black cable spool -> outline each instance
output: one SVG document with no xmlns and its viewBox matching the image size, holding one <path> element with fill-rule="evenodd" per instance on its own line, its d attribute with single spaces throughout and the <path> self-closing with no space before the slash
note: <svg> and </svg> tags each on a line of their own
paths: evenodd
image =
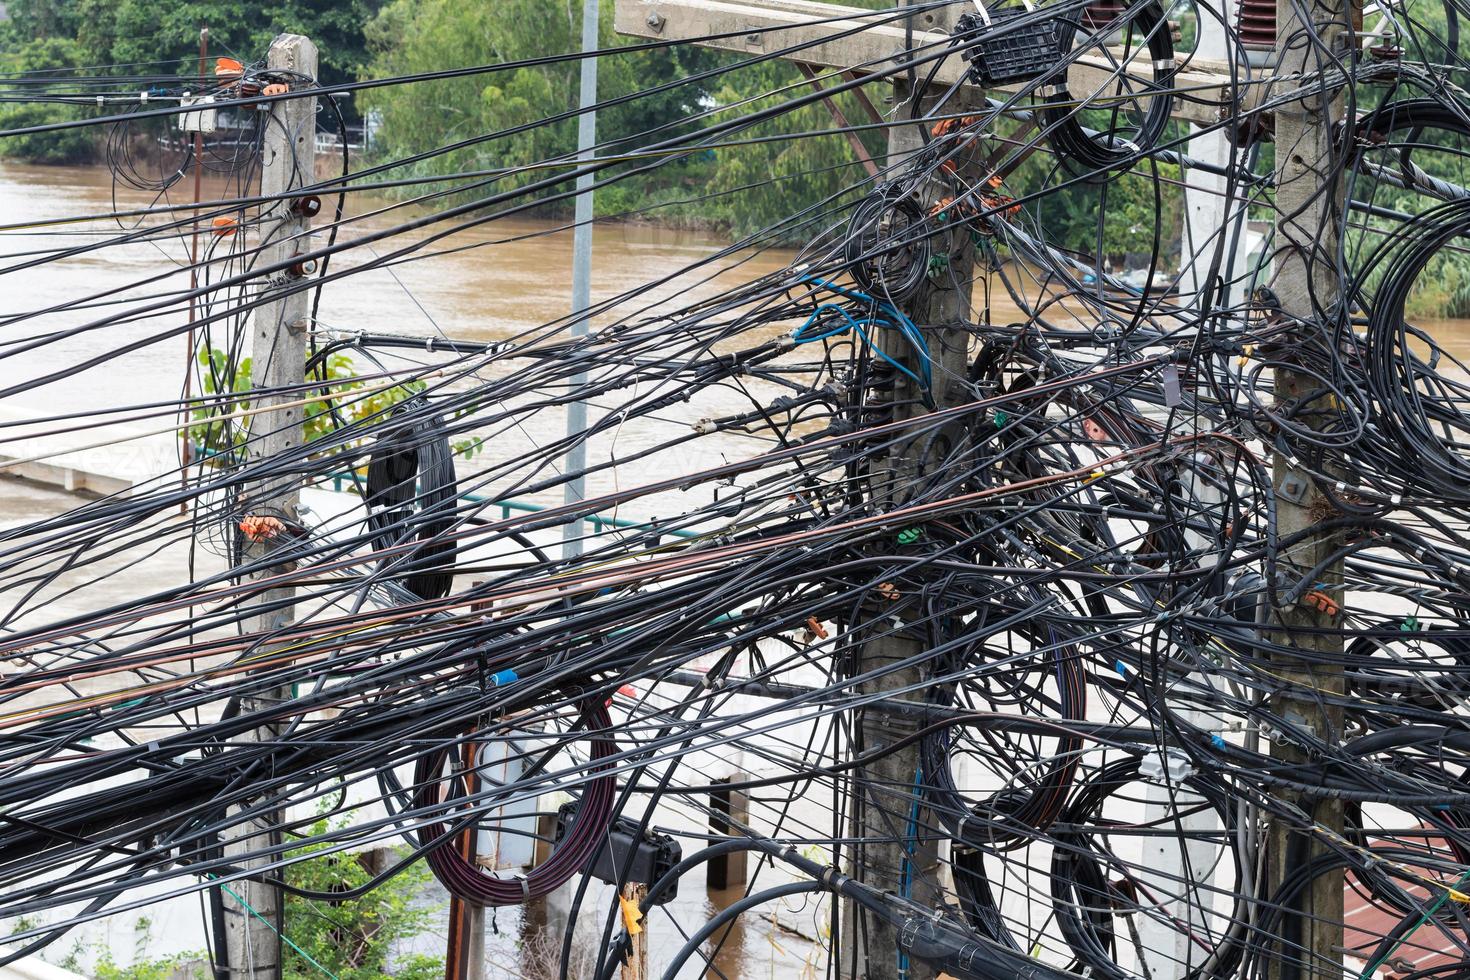
<svg viewBox="0 0 1470 980">
<path fill-rule="evenodd" d="M 1119 921 L 1133 910 L 1114 906 L 1114 899 L 1127 897 L 1119 892 L 1108 874 L 1118 860 L 1105 838 L 1110 830 L 1122 827 L 1108 820 L 1102 811 L 1106 801 L 1132 783 L 1143 780 L 1138 757 L 1113 762 L 1075 785 L 1070 801 L 1059 819 L 1060 827 L 1052 853 L 1050 883 L 1058 933 L 1076 957 L 1067 969 L 1098 979 L 1124 980 L 1135 975 L 1117 964 L 1118 942 L 1126 933 Z M 1227 786 L 1207 773 L 1192 773 L 1169 785 L 1196 799 L 1178 806 L 1211 810 L 1220 818 L 1219 857 L 1240 881 L 1242 858 L 1236 843 L 1238 814 Z M 1233 910 L 1228 914 L 1230 928 L 1210 935 L 1208 952 L 1187 966 L 1186 980 L 1202 980 L 1233 975 L 1245 945 L 1248 895 L 1235 894 Z"/>
<path fill-rule="evenodd" d="M 928 271 L 931 248 L 926 215 L 911 195 L 890 185 L 877 190 L 855 208 L 849 223 L 845 254 L 854 279 L 874 298 L 896 304 L 905 301 L 916 293 L 924 281 Z"/>
<path fill-rule="evenodd" d="M 368 467 L 366 505 L 375 550 L 388 551 L 416 541 L 415 547 L 386 555 L 383 567 L 419 599 L 437 599 L 447 595 L 452 587 L 455 545 L 444 537 L 454 526 L 455 470 L 447 433 L 442 417 L 417 410 L 406 424 L 383 423 L 390 430 L 378 437 Z M 421 398 L 405 404 L 418 410 L 427 406 Z"/>
<path fill-rule="evenodd" d="M 1078 768 L 1077 753 L 1082 743 L 1073 735 L 1060 736 L 1051 758 L 1036 760 L 1043 767 L 1029 786 L 1012 786 L 975 800 L 967 799 L 956 782 L 950 762 L 961 730 L 957 727 L 935 732 L 922 739 L 920 752 L 925 781 L 924 794 L 937 821 L 956 844 L 984 852 L 997 852 L 1027 847 L 1048 830 L 1062 810 Z M 1055 677 L 1062 715 L 1072 719 L 1086 716 L 1086 692 L 1080 659 L 1059 641 L 1052 628 L 1038 619 L 1010 624 L 1006 629 L 1025 637 L 1037 647 L 1054 646 L 1057 650 L 1039 666 L 1040 684 Z M 962 705 L 952 687 L 934 686 L 929 696 L 931 703 Z M 996 609 L 1002 618 L 1015 614 L 1015 609 Z"/>
<path fill-rule="evenodd" d="M 1173 44 L 1162 7 L 1156 0 L 1135 0 L 1126 7 L 1119 28 L 1131 35 L 1143 35 L 1147 40 L 1149 64 L 1153 72 L 1152 83 L 1145 86 L 1148 104 L 1133 136 L 1125 137 L 1116 130 L 1092 135 L 1083 126 L 1064 71 L 1049 85 L 1045 86 L 1041 116 L 1044 127 L 1050 130 L 1049 142 L 1069 171 L 1100 182 L 1128 169 L 1136 159 L 1148 152 L 1162 137 L 1171 117 L 1173 80 L 1176 71 Z M 1072 53 L 1080 30 L 1087 45 L 1102 50 L 1110 29 L 1104 25 L 1095 40 L 1089 39 L 1095 32 L 1079 23 L 1080 13 L 1073 13 L 1057 21 L 1057 45 L 1063 53 Z M 1139 59 L 1131 58 L 1123 64 L 1128 68 L 1138 64 Z M 1122 112 L 1112 114 L 1116 121 Z"/>
</svg>

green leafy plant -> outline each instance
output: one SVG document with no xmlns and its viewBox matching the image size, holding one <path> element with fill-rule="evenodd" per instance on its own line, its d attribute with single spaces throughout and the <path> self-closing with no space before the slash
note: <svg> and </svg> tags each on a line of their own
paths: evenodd
<svg viewBox="0 0 1470 980">
<path fill-rule="evenodd" d="M 430 929 L 434 909 L 417 901 L 431 874 L 422 862 L 417 862 L 359 898 L 337 901 L 315 900 L 287 892 L 284 911 L 283 974 L 289 980 L 321 980 L 324 976 L 345 980 L 374 980 L 389 976 L 410 980 L 433 980 L 443 975 L 442 959 L 424 954 L 394 955 L 406 941 Z M 112 947 L 100 944 L 74 946 L 62 966 L 78 972 L 88 951 L 97 953 L 90 974 L 98 980 L 170 980 L 208 976 L 205 952 L 187 952 L 152 958 L 146 956 L 151 940 L 152 922 L 144 917 L 136 923 L 134 962 L 123 967 L 117 964 Z M 349 892 L 362 886 L 375 876 L 369 853 L 333 853 L 310 857 L 332 846 L 324 841 L 290 852 L 290 857 L 305 858 L 290 866 L 289 877 L 294 886 L 317 893 Z M 312 826 L 311 836 L 326 835 L 329 823 L 323 817 Z M 389 860 L 401 859 L 395 852 Z"/>
<path fill-rule="evenodd" d="M 191 415 L 195 423 L 189 430 L 190 438 L 206 457 L 231 454 L 244 440 L 243 432 L 229 416 L 249 408 L 249 398 L 218 400 L 205 407 L 194 409 Z M 197 353 L 205 395 L 239 394 L 251 389 L 251 359 L 247 357 L 233 364 L 225 352 L 211 347 L 204 347 Z"/>
<path fill-rule="evenodd" d="M 330 401 L 326 398 L 310 401 L 306 405 L 305 438 L 308 443 L 322 438 L 341 428 L 381 421 L 394 406 L 426 390 L 427 383 L 416 380 L 369 392 L 369 382 L 358 377 L 350 355 L 340 352 L 327 356 L 322 370 L 313 374 L 312 380 L 321 380 L 330 393 Z M 321 389 L 316 389 L 313 394 L 322 394 Z"/>
<path fill-rule="evenodd" d="M 201 967 L 202 953 L 181 953 L 161 958 L 137 961 L 127 966 L 119 966 L 115 963 L 111 950 L 104 947 L 90 974 L 97 980 L 175 980 L 182 977 L 207 977 L 209 970 Z"/>
<path fill-rule="evenodd" d="M 125 967 L 117 964 L 113 948 L 109 945 L 100 943 L 88 944 L 76 943 L 61 964 L 62 968 L 75 972 L 82 972 L 82 958 L 89 952 L 97 952 L 96 960 L 88 973 L 96 980 L 181 980 L 185 978 L 206 978 L 209 973 L 206 963 L 206 954 L 201 951 L 184 952 L 149 959 L 146 954 L 152 942 L 152 921 L 145 916 L 135 922 L 134 961 Z"/>
<path fill-rule="evenodd" d="M 387 976 L 413 980 L 432 980 L 443 975 L 442 959 L 424 954 L 396 957 L 393 952 L 405 941 L 428 930 L 433 910 L 415 902 L 430 875 L 422 861 L 417 863 L 358 898 L 339 902 L 308 899 L 287 894 L 284 934 L 293 946 L 286 949 L 283 971 L 289 978 L 321 978 L 325 971 L 342 980 L 373 980 Z M 375 876 L 365 854 L 335 853 L 305 860 L 291 866 L 289 874 L 292 885 L 314 892 L 346 892 L 361 887 Z M 292 852 L 293 856 L 309 855 L 331 846 L 323 841 Z M 325 835 L 329 826 L 323 817 L 310 829 L 313 836 Z"/>
<path fill-rule="evenodd" d="M 310 380 L 320 383 L 306 403 L 304 434 L 308 445 L 346 427 L 366 428 L 385 420 L 393 407 L 427 390 L 427 384 L 419 379 L 383 387 L 358 375 L 351 356 L 341 352 L 330 355 L 313 372 Z M 246 441 L 246 428 L 238 414 L 251 408 L 248 394 L 252 388 L 252 358 L 234 360 L 218 348 L 204 347 L 197 356 L 205 395 L 231 395 L 194 410 L 188 434 L 204 458 L 234 458 Z M 456 453 L 467 460 L 483 450 L 483 438 L 458 439 L 452 446 Z M 360 446 L 363 440 L 356 440 L 348 446 Z M 455 417 L 465 415 L 467 410 L 461 410 Z"/>
</svg>

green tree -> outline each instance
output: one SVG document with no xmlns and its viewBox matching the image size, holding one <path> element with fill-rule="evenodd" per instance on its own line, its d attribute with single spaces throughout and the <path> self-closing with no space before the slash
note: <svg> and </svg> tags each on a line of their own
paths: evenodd
<svg viewBox="0 0 1470 980">
<path fill-rule="evenodd" d="M 769 142 L 718 149 L 710 189 L 725 194 L 714 203 L 715 212 L 735 234 L 746 235 L 778 223 L 802 209 L 835 197 L 834 204 L 848 203 L 872 189 L 847 138 L 837 135 L 783 139 L 777 137 L 830 130 L 837 125 L 822 102 L 815 102 L 733 135 L 733 139 L 773 137 Z M 711 96 L 714 104 L 731 107 L 729 117 L 771 107 L 809 92 L 792 63 L 777 61 L 742 68 L 723 77 L 723 86 Z M 870 155 L 881 160 L 886 136 L 881 132 L 868 132 L 863 135 Z M 848 120 L 863 119 L 860 108 L 841 99 Z M 811 237 L 793 227 L 789 237 Z M 814 212 L 812 224 L 823 220 Z"/>
<path fill-rule="evenodd" d="M 458 171 L 526 167 L 575 150 L 576 124 L 574 118 L 547 125 L 540 121 L 577 108 L 579 64 L 570 61 L 376 89 L 363 93 L 362 107 L 381 114 L 378 156 L 387 160 L 426 152 L 470 138 L 473 144 L 401 168 L 406 175 L 435 176 Z M 501 0 L 494 4 L 467 4 L 453 0 L 393 0 L 367 28 L 367 41 L 374 54 L 365 74 L 377 78 L 411 75 L 450 67 L 499 64 L 575 51 L 580 47 L 580 5 L 553 6 L 538 0 Z M 599 92 L 604 101 L 633 93 L 704 70 L 716 56 L 703 49 L 691 46 L 609 56 L 599 61 Z M 602 110 L 598 115 L 599 139 L 631 138 L 657 127 L 677 126 L 700 108 L 704 88 L 686 85 Z M 666 168 L 640 183 L 640 198 L 677 196 L 696 163 Z M 494 182 L 495 191 L 520 187 L 556 172 L 546 168 L 516 171 Z M 612 30 L 613 0 L 604 0 L 600 42 L 605 48 L 627 43 Z M 604 213 L 629 203 L 615 192 L 604 195 L 599 207 Z"/>
<path fill-rule="evenodd" d="M 320 80 L 327 85 L 355 78 L 366 57 L 363 28 L 379 8 L 380 0 L 275 0 L 260 5 L 227 3 L 222 0 L 186 0 L 162 4 L 140 0 L 76 0 L 87 26 L 79 28 L 79 36 L 85 39 L 93 31 L 99 46 L 105 44 L 109 63 L 158 62 L 154 69 L 166 74 L 194 74 L 197 70 L 197 45 L 199 28 L 208 25 L 211 56 L 231 56 L 247 64 L 263 60 L 273 37 L 283 32 L 309 36 L 319 49 Z"/>
<path fill-rule="evenodd" d="M 272 38 L 286 31 L 310 36 L 320 50 L 320 81 L 332 84 L 356 78 L 367 57 L 363 26 L 374 17 L 382 0 L 277 0 L 261 5 L 239 5 L 216 0 L 190 0 L 161 4 L 139 0 L 9 0 L 9 21 L 0 26 L 0 72 L 50 73 L 63 78 L 73 69 L 88 65 L 87 75 L 189 77 L 198 73 L 197 48 L 200 27 L 209 26 L 211 56 L 230 56 L 247 63 L 263 61 Z M 0 142 L 0 154 L 40 163 L 74 163 L 96 156 L 103 132 L 88 128 L 8 138 Z M 35 102 L 8 105 L 0 111 L 0 130 L 82 118 L 91 110 L 69 105 Z M 344 115 L 351 121 L 356 115 L 354 102 L 343 100 Z"/>
<path fill-rule="evenodd" d="M 86 63 L 84 49 L 75 41 L 62 36 L 46 35 L 22 42 L 9 51 L 0 51 L 0 72 L 27 73 L 31 78 L 66 77 Z M 89 158 L 93 152 L 94 135 L 83 129 L 70 129 L 50 133 L 30 134 L 12 137 L 0 145 L 5 154 L 39 163 L 56 164 L 80 162 Z M 9 103 L 0 108 L 0 129 L 14 129 L 67 121 L 81 117 L 78 107 L 58 103 L 34 102 L 30 103 Z"/>
<path fill-rule="evenodd" d="M 1019 197 L 1044 191 L 1026 208 L 1036 216 L 1049 244 L 1085 256 L 1098 256 L 1100 231 L 1102 255 L 1118 271 L 1134 256 L 1152 253 L 1157 232 L 1163 262 L 1176 260 L 1182 235 L 1184 210 L 1181 168 L 1172 164 L 1157 164 L 1159 198 L 1155 197 L 1154 167 L 1145 161 L 1105 182 L 1072 182 L 1069 174 L 1046 154 L 1038 153 L 1007 180 L 1007 193 Z"/>
<path fill-rule="evenodd" d="M 416 901 L 431 875 L 421 860 L 359 898 L 339 902 L 307 899 L 287 894 L 283 931 L 295 949 L 288 948 L 283 966 L 287 978 L 319 980 L 323 968 L 341 980 L 374 980 L 390 975 L 405 980 L 432 980 L 443 975 L 442 959 L 425 955 L 394 956 L 406 941 L 428 930 L 433 909 Z M 346 892 L 363 886 L 375 876 L 361 854 L 341 853 L 318 856 L 290 866 L 287 876 L 294 887 L 317 892 Z M 295 856 L 315 854 L 331 846 L 323 841 L 291 853 Z M 329 824 L 322 818 L 311 829 L 312 836 L 326 835 Z"/>
<path fill-rule="evenodd" d="M 452 79 L 377 89 L 363 95 L 364 107 L 379 112 L 382 124 L 378 155 L 385 160 L 431 151 L 446 144 L 477 137 L 473 144 L 403 167 L 404 174 L 432 176 L 462 171 L 520 168 L 494 182 L 493 191 L 520 187 L 557 171 L 535 165 L 575 150 L 576 122 L 570 118 L 547 126 L 536 123 L 577 108 L 579 65 L 572 60 Z M 657 207 L 656 216 L 716 223 L 740 232 L 764 226 L 838 190 L 856 177 L 853 152 L 841 136 L 681 153 L 649 172 L 644 157 L 619 165 L 622 172 L 641 171 L 598 191 L 599 216 Z M 375 54 L 367 69 L 371 77 L 404 76 L 454 65 L 490 65 L 565 53 L 580 47 L 580 6 L 550 7 L 540 0 L 501 0 L 492 7 L 449 0 L 392 0 L 368 28 L 368 42 Z M 801 81 L 793 65 L 783 62 L 749 66 L 713 78 L 674 86 L 598 111 L 598 140 L 617 142 L 604 153 L 627 152 L 707 123 L 695 117 L 712 111 L 720 122 L 809 90 L 802 88 L 750 104 L 746 101 Z M 599 97 L 607 103 L 738 61 L 737 56 L 691 45 L 646 51 L 632 50 L 599 60 Z M 737 136 L 778 136 L 833 127 L 824 107 L 814 106 L 779 116 Z M 605 48 L 633 44 L 612 30 L 614 0 L 603 0 L 600 45 Z M 855 104 L 846 106 L 851 118 L 860 118 Z"/>
</svg>

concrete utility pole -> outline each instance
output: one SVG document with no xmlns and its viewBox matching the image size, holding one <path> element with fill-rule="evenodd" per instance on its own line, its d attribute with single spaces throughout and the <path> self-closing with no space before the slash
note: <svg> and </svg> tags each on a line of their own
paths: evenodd
<svg viewBox="0 0 1470 980">
<path fill-rule="evenodd" d="M 1227 276 L 1224 294 L 1214 297 L 1217 304 L 1226 308 L 1246 298 L 1244 284 L 1231 284 L 1230 279 L 1244 275 L 1250 246 L 1247 237 L 1247 202 L 1243 196 L 1226 197 L 1229 181 L 1223 176 L 1195 168 L 1185 168 L 1185 231 L 1181 249 L 1181 291 L 1196 304 L 1208 283 L 1203 278 L 1223 236 L 1220 271 Z M 1239 0 L 1207 0 L 1200 4 L 1197 41 L 1194 58 L 1224 65 L 1237 61 L 1241 53 L 1239 46 L 1232 45 L 1224 25 L 1235 25 Z M 1192 134 L 1186 152 L 1191 159 L 1219 167 L 1229 166 L 1235 154 L 1229 131 L 1191 123 Z"/>
<path fill-rule="evenodd" d="M 943 897 L 937 878 L 938 855 L 932 842 L 903 844 L 911 823 L 917 830 L 933 823 L 918 803 L 916 782 L 922 779 L 918 742 L 888 754 L 857 773 L 849 805 L 849 833 L 854 839 L 877 838 L 883 842 L 858 845 L 848 857 L 848 873 L 865 884 L 896 893 L 907 887 L 908 896 L 923 905 L 936 905 Z M 968 376 L 968 332 L 948 325 L 970 319 L 969 296 L 973 266 L 968 231 L 961 232 L 962 243 L 951 243 L 944 236 L 934 239 L 933 255 L 942 256 L 950 245 L 948 268 L 934 268 L 902 310 L 922 331 L 930 351 L 933 401 L 940 409 L 970 398 L 955 382 Z M 848 902 L 842 907 L 838 976 L 882 980 L 927 980 L 936 974 L 927 964 L 913 959 L 901 970 L 897 930 L 890 924 Z M 939 459 L 922 459 L 942 442 L 926 432 L 874 465 L 873 480 L 879 510 L 899 506 L 893 494 L 922 470 L 932 472 Z M 872 752 L 912 734 L 919 722 L 878 705 L 853 712 L 854 754 Z M 879 636 L 864 644 L 855 667 L 858 675 L 878 671 L 922 653 L 924 642 L 906 635 Z M 896 175 L 904 160 L 924 146 L 918 124 L 889 129 L 887 163 L 889 176 Z M 900 373 L 893 395 L 895 419 L 927 414 L 919 383 Z M 908 666 L 859 685 L 859 694 L 868 695 L 918 684 L 923 678 L 920 668 Z M 875 338 L 887 354 L 918 376 L 921 362 L 912 344 L 890 329 Z M 915 14 L 914 32 L 949 30 L 965 8 L 959 5 Z M 926 100 L 930 92 L 911 92 L 905 79 L 894 84 L 895 117 L 908 117 L 910 99 Z M 919 203 L 926 211 L 940 198 L 942 185 L 936 181 L 918 189 Z M 960 112 L 964 98 L 957 95 L 943 111 Z M 885 616 L 881 628 L 891 628 Z"/>
<path fill-rule="evenodd" d="M 309 290 L 290 290 L 310 270 L 298 269 L 273 275 L 263 290 L 283 293 L 277 300 L 258 307 L 252 319 L 252 386 L 258 389 L 303 384 L 309 322 Z M 281 977 L 281 897 L 274 885 L 243 879 L 231 883 L 223 893 L 229 980 L 264 980 Z M 285 194 L 314 180 L 316 96 L 305 95 L 272 103 L 263 145 L 261 195 Z M 272 266 L 308 250 L 306 210 L 284 199 L 268 206 L 263 226 L 267 229 L 260 262 Z M 294 407 L 256 416 L 250 447 L 251 464 L 296 453 L 304 441 L 302 408 Z M 245 501 L 246 516 L 275 517 L 290 526 L 298 517 L 300 488 L 296 477 L 275 477 L 252 485 Z M 246 868 L 264 863 L 242 857 L 278 841 L 277 814 L 266 813 L 221 832 L 225 857 Z M 315 80 L 318 69 L 317 47 L 303 36 L 284 34 L 277 37 L 269 48 L 268 67 Z M 293 588 L 266 589 L 258 598 L 263 611 L 245 624 L 248 632 L 266 636 L 293 621 Z M 291 698 L 291 690 L 284 686 L 241 699 L 244 714 L 270 709 Z M 285 535 L 259 535 L 246 540 L 246 562 L 260 562 L 284 544 Z M 272 724 L 240 736 L 239 742 L 265 742 L 279 737 L 280 726 Z M 300 398 L 294 393 L 281 397 L 262 396 L 253 402 L 259 407 Z M 256 572 L 257 578 L 282 572 L 283 565 Z M 292 81 L 293 90 L 305 84 Z"/>
<path fill-rule="evenodd" d="M 1275 112 L 1276 230 L 1272 287 L 1286 316 L 1304 323 L 1295 336 L 1323 341 L 1333 333 L 1325 319 L 1340 293 L 1336 262 L 1341 233 L 1342 182 L 1333 165 L 1332 126 L 1343 112 L 1338 93 L 1318 94 L 1316 72 L 1332 70 L 1327 51 L 1337 58 L 1347 53 L 1350 0 L 1277 0 L 1277 76 L 1312 93 L 1305 99 L 1282 106 Z M 1332 745 L 1343 741 L 1343 715 L 1340 707 L 1324 707 L 1318 693 L 1341 694 L 1345 688 L 1341 668 L 1313 665 L 1312 658 L 1341 656 L 1340 610 L 1344 597 L 1341 561 L 1332 564 L 1296 604 L 1270 609 L 1271 641 L 1302 652 L 1302 656 L 1278 654 L 1274 668 L 1275 678 L 1291 686 L 1270 701 L 1272 712 Z M 1274 980 L 1285 975 L 1288 960 L 1300 958 L 1303 977 L 1342 977 L 1344 875 L 1341 869 L 1319 875 L 1298 902 L 1299 947 L 1278 949 L 1283 959 L 1273 960 L 1268 976 Z M 1307 472 L 1291 457 L 1279 454 L 1272 463 L 1280 537 L 1309 531 L 1334 515 L 1334 509 L 1316 490 Z M 1292 821 L 1272 818 L 1266 833 L 1266 895 L 1324 850 L 1317 834 L 1304 841 Z M 1340 544 L 1338 534 L 1320 531 L 1280 554 L 1281 569 L 1294 579 L 1327 558 Z M 1337 833 L 1343 829 L 1342 802 L 1283 793 L 1277 795 L 1303 809 L 1308 820 Z M 1274 393 L 1278 409 L 1319 389 L 1311 376 L 1284 366 L 1274 373 Z M 1319 428 L 1332 418 L 1330 395 L 1317 395 L 1296 418 L 1300 425 Z M 1272 756 L 1288 764 L 1307 761 L 1299 745 L 1274 743 Z M 1284 360 L 1306 355 L 1307 345 L 1292 337 L 1277 356 Z M 1310 33 L 1319 37 L 1325 51 L 1307 40 Z M 1304 25 L 1297 12 L 1300 8 L 1311 21 Z"/>
<path fill-rule="evenodd" d="M 584 174 L 578 177 L 575 204 L 572 311 L 577 318 L 570 329 L 573 337 L 585 336 L 589 329 L 587 312 L 591 304 L 591 269 L 595 174 Z M 597 57 L 585 57 L 581 60 L 579 103 L 582 113 L 578 119 L 578 163 L 591 162 L 596 141 L 596 112 L 588 110 L 597 104 Z M 600 0 L 584 0 L 581 44 L 584 55 L 599 48 Z M 564 557 L 571 558 L 581 553 L 585 521 L 573 520 L 564 525 Z M 567 436 L 577 438 L 587 427 L 586 403 L 577 401 L 568 405 Z M 569 447 L 565 462 L 568 473 L 577 473 L 586 468 L 585 442 L 578 441 Z M 564 500 L 568 505 L 576 503 L 585 498 L 585 477 L 577 476 L 565 485 Z M 573 387 L 579 387 L 587 382 L 586 372 L 578 372 L 572 379 Z"/>
</svg>

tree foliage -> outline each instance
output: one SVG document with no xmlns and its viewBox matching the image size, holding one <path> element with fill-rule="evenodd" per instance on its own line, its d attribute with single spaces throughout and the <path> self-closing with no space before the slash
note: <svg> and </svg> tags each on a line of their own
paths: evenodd
<svg viewBox="0 0 1470 980">
<path fill-rule="evenodd" d="M 418 176 L 505 169 L 510 173 L 468 193 L 480 196 L 546 179 L 557 171 L 531 167 L 547 158 L 575 153 L 580 65 L 570 60 L 405 87 L 382 88 L 363 94 L 363 108 L 381 114 L 380 158 L 401 158 L 465 140 L 469 144 L 401 169 Z M 742 232 L 763 226 L 853 181 L 853 152 L 840 136 L 805 140 L 781 140 L 757 146 L 698 148 L 651 168 L 652 157 L 619 164 L 627 178 L 598 191 L 599 216 L 646 211 L 659 218 L 717 224 Z M 632 50 L 599 59 L 598 140 L 619 142 L 603 151 L 608 156 L 687 132 L 694 126 L 728 119 L 798 92 L 749 103 L 765 93 L 801 82 L 790 62 L 764 63 L 704 79 L 700 74 L 740 60 L 735 56 L 692 45 L 644 51 Z M 392 0 L 369 26 L 370 76 L 406 75 L 450 66 L 501 64 L 579 50 L 581 30 L 580 4 L 550 5 L 540 0 L 501 0 L 493 5 L 464 4 L 453 0 Z M 738 138 L 787 135 L 832 127 L 824 108 L 808 107 L 737 134 Z M 603 0 L 600 43 L 604 49 L 632 44 L 613 31 L 613 0 Z M 558 115 L 566 117 L 551 125 L 530 125 Z M 542 197 L 569 190 L 565 182 Z M 648 88 L 657 92 L 620 102 Z M 855 104 L 846 108 L 857 119 Z"/>
<path fill-rule="evenodd" d="M 0 25 L 0 71 L 55 72 L 87 67 L 85 74 L 127 77 L 127 87 L 145 88 L 150 76 L 176 77 L 197 75 L 199 28 L 208 26 L 210 56 L 230 56 L 249 63 L 263 59 L 274 36 L 291 31 L 309 36 L 319 47 L 322 80 L 329 84 L 356 78 L 366 58 L 363 25 L 375 15 L 382 0 L 286 0 L 242 5 L 216 0 L 178 0 L 162 4 L 140 0 L 8 0 L 9 21 Z M 0 142 L 0 155 L 40 163 L 76 163 L 97 156 L 101 133 L 90 128 L 8 138 Z M 56 104 L 19 104 L 0 108 L 0 127 L 8 129 L 79 118 L 88 110 Z M 349 117 L 353 112 L 350 101 L 344 107 Z"/>
<path fill-rule="evenodd" d="M 75 40 L 84 53 L 83 65 L 111 67 L 114 73 L 132 75 L 190 75 L 197 72 L 197 50 L 200 27 L 209 27 L 210 54 L 234 56 L 248 63 L 262 58 L 275 35 L 288 32 L 308 35 L 319 47 L 322 78 L 329 83 L 353 78 L 365 60 L 363 25 L 374 16 L 382 0 L 269 0 L 265 3 L 240 5 L 219 0 L 177 0 L 162 4 L 143 0 L 8 0 L 10 44 L 15 45 L 46 37 Z"/>
<path fill-rule="evenodd" d="M 405 980 L 433 980 L 443 975 L 442 959 L 425 955 L 395 955 L 407 941 L 429 929 L 434 907 L 415 901 L 431 877 L 426 865 L 420 860 L 359 898 L 337 902 L 313 900 L 287 894 L 284 935 L 290 938 L 295 950 L 288 950 L 282 967 L 288 980 L 322 977 L 322 968 L 341 980 L 371 980 L 391 976 Z M 312 858 L 290 866 L 290 881 L 295 887 L 314 892 L 347 892 L 364 886 L 375 874 L 361 854 L 337 853 Z M 297 856 L 315 853 L 328 845 L 319 843 L 292 853 Z M 321 819 L 312 828 L 313 837 L 326 834 L 328 821 Z"/>
<path fill-rule="evenodd" d="M 35 76 L 63 74 L 86 63 L 85 49 L 79 42 L 63 36 L 40 36 L 0 48 L 0 71 L 11 73 L 23 72 Z M 70 129 L 50 133 L 30 134 L 11 137 L 0 144 L 4 154 L 37 163 L 62 164 L 84 161 L 92 155 L 94 135 L 83 129 Z M 67 121 L 79 118 L 79 110 L 73 106 L 43 103 L 11 103 L 0 106 L 0 129 L 14 129 Z"/>
</svg>

